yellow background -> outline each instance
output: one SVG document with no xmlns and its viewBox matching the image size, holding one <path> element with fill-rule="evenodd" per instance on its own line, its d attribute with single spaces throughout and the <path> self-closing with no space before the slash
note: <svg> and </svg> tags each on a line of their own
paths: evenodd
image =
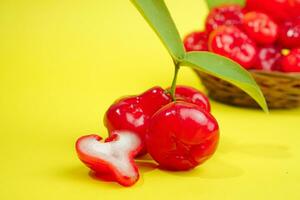
<svg viewBox="0 0 300 200">
<path fill-rule="evenodd" d="M 193 171 L 185 172 L 169 172 L 156 169 L 151 165 L 141 165 L 141 178 L 137 184 L 130 188 L 123 188 L 117 184 L 98 181 L 88 176 L 88 169 L 79 162 L 74 151 L 74 143 L 79 136 L 92 133 L 100 133 L 103 137 L 107 134 L 102 122 L 105 111 L 112 102 L 120 96 L 139 93 L 155 85 L 169 86 L 172 78 L 173 68 L 171 59 L 158 39 L 129 1 L 79 0 L 51 0 L 43 1 L 35 0 L 19 1 L 1 0 L 0 5 L 0 78 L 1 129 L 0 148 L 1 161 L 0 168 L 0 200 L 17 199 L 45 199 L 175 199 L 300 199 L 300 133 L 299 129 L 300 117 L 300 109 L 273 111 L 268 115 L 258 110 L 235 108 L 212 101 L 213 113 L 218 120 L 221 128 L 221 138 L 218 150 L 213 158 Z M 203 27 L 203 19 L 207 12 L 201 0 L 172 1 L 168 0 L 167 3 L 180 31 L 182 36 L 190 31 Z M 203 89 L 197 77 L 190 69 L 183 68 L 179 76 L 179 83 Z"/>
</svg>

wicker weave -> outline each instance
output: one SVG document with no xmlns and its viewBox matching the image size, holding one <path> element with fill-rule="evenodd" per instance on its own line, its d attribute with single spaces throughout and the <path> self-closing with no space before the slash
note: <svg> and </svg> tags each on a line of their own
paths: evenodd
<svg viewBox="0 0 300 200">
<path fill-rule="evenodd" d="M 274 72 L 254 71 L 250 71 L 256 81 L 264 94 L 267 101 L 268 106 L 273 109 L 286 108 L 292 108 L 300 106 L 300 73 L 286 73 Z M 257 103 L 244 92 L 230 83 L 224 81 L 206 74 L 197 71 L 196 73 L 200 76 L 202 82 L 208 91 L 208 95 L 212 98 L 218 101 L 233 105 L 248 107 L 259 107 Z"/>
</svg>

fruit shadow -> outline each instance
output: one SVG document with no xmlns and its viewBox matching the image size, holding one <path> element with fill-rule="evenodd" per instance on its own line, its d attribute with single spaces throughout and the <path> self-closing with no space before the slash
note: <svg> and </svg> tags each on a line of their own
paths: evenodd
<svg viewBox="0 0 300 200">
<path fill-rule="evenodd" d="M 187 171 L 169 171 L 158 168 L 163 172 L 174 175 L 179 176 L 194 178 L 215 179 L 222 179 L 238 177 L 244 175 L 244 170 L 240 167 L 227 162 L 222 159 L 222 154 L 238 153 L 241 154 L 251 156 L 255 158 L 268 159 L 287 159 L 292 156 L 287 145 L 278 144 L 258 143 L 239 143 L 227 137 L 223 137 L 217 151 L 217 154 L 209 160 L 203 164 L 194 169 Z"/>
<path fill-rule="evenodd" d="M 186 171 L 168 171 L 163 169 L 159 169 L 162 171 L 171 175 L 179 176 L 187 178 L 194 178 L 213 179 L 225 179 L 238 177 L 243 175 L 245 171 L 241 168 L 232 164 L 226 162 L 221 159 L 217 158 L 212 158 L 205 163 L 197 167 L 197 168 Z"/>
<path fill-rule="evenodd" d="M 134 185 L 137 186 L 137 187 L 143 185 L 144 181 L 143 179 L 143 175 L 156 169 L 157 169 L 158 166 L 157 165 L 153 160 L 143 157 L 144 158 L 139 158 L 135 160 L 135 162 L 138 168 L 140 175 L 139 181 Z M 115 182 L 111 177 L 106 175 L 107 174 L 98 174 L 92 171 L 88 171 L 90 172 L 88 173 L 91 178 L 97 181 L 104 182 L 110 182 L 115 183 Z"/>
<path fill-rule="evenodd" d="M 299 114 L 300 110 L 300 107 L 296 108 L 284 109 L 272 109 L 270 110 L 270 114 L 280 116 L 282 117 L 282 115 L 286 115 L 295 117 L 295 116 L 300 118 Z"/>
<path fill-rule="evenodd" d="M 217 111 L 221 111 L 225 113 L 233 113 L 237 112 L 250 113 L 248 112 L 256 113 L 262 115 L 268 116 L 269 115 L 282 117 L 282 115 L 297 117 L 300 117 L 299 115 L 300 109 L 300 105 L 299 107 L 291 108 L 277 108 L 269 109 L 269 114 L 264 113 L 261 108 L 249 107 L 247 107 L 235 105 L 224 103 L 221 102 L 210 98 L 211 105 L 212 104 L 213 104 L 212 108 L 212 112 L 216 110 Z"/>
<path fill-rule="evenodd" d="M 186 171 L 169 171 L 159 167 L 152 159 L 150 155 L 148 155 L 148 154 L 143 157 L 135 161 L 137 162 L 139 167 L 140 167 L 141 174 L 155 170 L 158 170 L 164 173 L 167 173 L 172 175 L 185 177 L 188 178 L 195 178 L 214 179 L 218 179 L 231 178 L 240 176 L 244 173 L 242 169 L 237 166 L 235 166 L 224 161 L 215 156 L 213 157 L 205 163 L 197 167 L 197 168 Z"/>
<path fill-rule="evenodd" d="M 244 154 L 255 157 L 266 159 L 287 159 L 291 157 L 292 155 L 290 152 L 289 147 L 286 145 L 281 144 L 261 143 L 240 143 L 226 137 L 222 137 L 222 142 L 219 147 L 218 152 L 221 154 L 237 153 Z"/>
<path fill-rule="evenodd" d="M 68 181 L 77 182 L 79 182 L 83 184 L 94 186 L 98 188 L 101 187 L 101 188 L 112 189 L 120 189 L 125 188 L 118 184 L 119 183 L 113 182 L 107 177 L 101 177 L 97 175 L 86 167 L 82 165 L 78 164 L 80 165 L 65 166 L 67 167 L 60 168 L 59 175 L 59 177 L 64 179 Z M 108 182 L 110 183 L 108 185 L 107 181 Z"/>
<path fill-rule="evenodd" d="M 58 172 L 59 177 L 64 179 L 67 180 L 73 181 L 80 182 L 84 184 L 94 185 L 95 187 L 99 187 L 110 189 L 121 189 L 125 188 L 114 181 L 111 177 L 104 174 L 98 174 L 93 171 L 89 170 L 86 166 L 79 164 L 75 166 L 71 166 L 61 167 Z M 157 164 L 152 160 L 150 156 L 146 155 L 146 156 L 136 159 L 135 161 L 138 167 L 140 173 L 140 177 L 139 181 L 135 184 L 135 187 L 139 187 L 139 186 L 143 185 L 144 181 L 143 178 L 143 174 L 147 173 L 156 169 L 157 169 Z"/>
<path fill-rule="evenodd" d="M 135 160 L 136 163 L 141 174 L 144 174 L 155 170 L 158 169 L 158 164 L 153 160 L 149 154 L 147 154 L 141 157 L 137 157 Z"/>
<path fill-rule="evenodd" d="M 240 167 L 227 162 L 220 158 L 222 154 L 238 153 L 260 158 L 265 159 L 286 159 L 292 156 L 288 146 L 280 144 L 252 143 L 239 143 L 227 137 L 223 137 L 218 150 L 218 154 L 212 157 L 210 160 L 194 169 L 187 171 L 169 171 L 159 168 L 157 164 L 153 161 L 149 155 L 137 158 L 136 161 L 141 176 L 139 181 L 135 185 L 136 188 L 144 184 L 143 175 L 154 170 L 158 170 L 164 173 L 176 176 L 180 176 L 186 178 L 220 179 L 224 179 L 238 177 L 244 175 L 244 170 Z M 102 186 L 101 187 L 109 189 L 123 189 L 124 187 L 104 176 L 100 176 L 88 170 L 85 166 L 79 164 L 75 166 L 67 166 L 59 169 L 59 177 L 73 181 L 79 181 L 85 184 L 93 185 L 96 187 Z"/>
</svg>

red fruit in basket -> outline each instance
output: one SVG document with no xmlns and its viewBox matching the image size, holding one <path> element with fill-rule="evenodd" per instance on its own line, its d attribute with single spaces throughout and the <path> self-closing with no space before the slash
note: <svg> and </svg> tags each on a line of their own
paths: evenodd
<svg viewBox="0 0 300 200">
<path fill-rule="evenodd" d="M 88 167 L 95 172 L 98 176 L 113 180 L 125 186 L 129 186 L 134 184 L 138 180 L 139 176 L 138 169 L 133 159 L 135 155 L 139 152 L 142 147 L 141 144 L 142 144 L 138 136 L 134 133 L 126 131 L 115 131 L 113 136 L 107 139 L 105 143 L 100 142 L 102 138 L 96 135 L 90 135 L 84 136 L 78 139 L 76 143 L 76 149 L 79 159 Z"/>
<path fill-rule="evenodd" d="M 198 90 L 194 88 L 186 86 L 182 86 L 178 85 L 180 86 L 176 86 L 176 92 L 175 90 L 176 95 L 176 99 L 178 100 L 187 102 L 192 103 L 197 105 L 208 112 L 210 112 L 210 106 L 209 99 L 202 93 Z"/>
<path fill-rule="evenodd" d="M 149 122 L 152 115 L 163 106 L 171 102 L 171 98 L 167 95 L 163 89 L 159 87 L 155 87 L 150 89 L 142 94 L 138 96 L 134 96 L 120 99 L 112 105 L 110 106 L 105 115 L 104 122 L 105 125 L 111 134 L 116 130 L 126 130 L 131 131 L 137 134 L 141 138 L 142 142 L 142 149 L 139 155 L 142 155 L 146 153 L 144 142 L 145 135 L 147 131 L 149 126 Z"/>
<path fill-rule="evenodd" d="M 206 19 L 206 31 L 209 32 L 210 32 L 220 26 L 225 25 L 233 25 L 238 26 L 242 24 L 242 20 L 243 16 L 242 8 L 238 5 L 227 5 L 223 6 L 217 7 L 211 10 L 207 18 Z"/>
<path fill-rule="evenodd" d="M 284 56 L 281 61 L 281 67 L 282 71 L 287 72 L 300 72 L 300 48 L 296 48 L 296 49 L 291 50 L 288 55 Z"/>
<path fill-rule="evenodd" d="M 300 0 L 289 0 L 290 7 L 289 12 L 292 17 L 292 19 L 295 18 L 299 17 L 300 9 Z"/>
<path fill-rule="evenodd" d="M 279 40 L 280 44 L 284 47 L 289 48 L 299 47 L 300 45 L 300 19 L 298 19 L 291 21 L 287 21 L 283 23 L 280 27 L 279 32 Z"/>
<path fill-rule="evenodd" d="M 247 0 L 246 6 L 246 10 L 256 11 L 260 11 L 263 12 L 267 14 L 275 20 L 279 22 L 281 22 L 292 19 L 299 16 L 300 10 L 300 1 L 298 0 L 251 0 Z"/>
<path fill-rule="evenodd" d="M 207 51 L 208 49 L 207 43 L 208 41 L 208 37 L 206 32 L 193 32 L 186 36 L 183 42 L 184 42 L 184 44 L 186 51 Z"/>
<path fill-rule="evenodd" d="M 269 71 L 280 70 L 280 64 L 278 63 L 281 57 L 281 50 L 279 47 L 271 46 L 266 46 L 268 47 L 263 47 L 259 48 L 258 52 L 257 61 L 255 65 L 254 66 L 255 69 Z"/>
<path fill-rule="evenodd" d="M 243 22 L 243 29 L 251 39 L 252 39 L 257 43 L 265 45 L 271 44 L 276 41 L 276 40 L 278 36 L 278 27 L 276 23 L 267 15 L 263 13 L 252 11 L 254 12 L 249 12 L 244 15 Z"/>
<path fill-rule="evenodd" d="M 252 11 L 258 11 L 263 12 L 267 14 L 275 20 L 281 22 L 279 21 L 284 21 L 291 18 L 292 17 L 291 12 L 292 8 L 290 2 L 290 1 L 294 1 L 292 0 L 247 0 L 246 3 L 246 9 Z"/>
<path fill-rule="evenodd" d="M 209 50 L 215 53 L 228 57 L 237 62 L 245 68 L 249 70 L 255 61 L 257 52 L 256 46 L 254 42 L 243 32 L 239 29 L 233 26 L 221 26 L 215 30 L 210 34 L 209 41 Z"/>
<path fill-rule="evenodd" d="M 194 104 L 179 101 L 177 102 L 173 102 L 165 106 L 155 113 L 152 118 L 149 130 L 146 136 L 146 142 L 148 151 L 154 160 L 157 161 L 162 168 L 172 170 L 187 170 L 195 167 L 210 158 L 215 151 L 218 143 L 219 133 L 218 123 L 211 114 Z"/>
</svg>

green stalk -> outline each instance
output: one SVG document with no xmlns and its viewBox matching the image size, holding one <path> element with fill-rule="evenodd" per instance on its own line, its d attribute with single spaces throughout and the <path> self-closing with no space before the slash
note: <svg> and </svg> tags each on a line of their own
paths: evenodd
<svg viewBox="0 0 300 200">
<path fill-rule="evenodd" d="M 173 101 L 176 101 L 175 93 L 176 87 L 177 78 L 180 67 L 180 63 L 179 63 L 175 61 L 173 61 L 175 69 L 174 71 L 174 75 L 171 87 L 169 92 Z"/>
</svg>

